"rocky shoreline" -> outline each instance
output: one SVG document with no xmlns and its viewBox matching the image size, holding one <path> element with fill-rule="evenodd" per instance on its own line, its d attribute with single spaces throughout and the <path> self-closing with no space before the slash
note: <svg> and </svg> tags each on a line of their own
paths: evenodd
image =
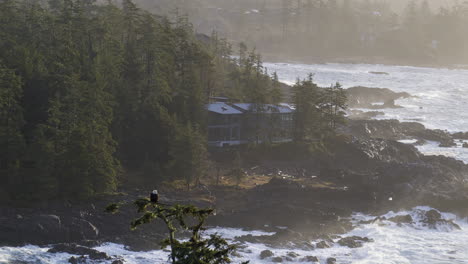
<svg viewBox="0 0 468 264">
<path fill-rule="evenodd" d="M 272 247 L 311 249 L 330 246 L 333 240 L 350 247 L 357 247 L 370 241 L 360 237 L 349 238 L 340 236 L 354 228 L 348 217 L 355 211 L 377 216 L 392 210 L 409 209 L 416 206 L 424 205 L 468 217 L 466 180 L 468 173 L 468 165 L 454 159 L 440 156 L 424 156 L 413 146 L 396 141 L 411 138 L 420 143 L 430 140 L 440 142 L 441 146 L 452 146 L 455 140 L 466 137 L 466 133 L 452 134 L 438 130 L 430 130 L 417 123 L 407 123 L 394 120 L 350 120 L 340 130 L 341 135 L 328 141 L 326 151 L 307 152 L 307 147 L 292 144 L 287 148 L 294 151 L 281 151 L 253 159 L 245 168 L 251 174 L 272 175 L 269 182 L 247 190 L 228 186 L 207 186 L 187 192 L 176 191 L 169 188 L 161 189 L 162 201 L 169 204 L 184 203 L 216 208 L 217 214 L 208 221 L 209 226 L 235 227 L 250 230 L 258 229 L 275 232 L 275 235 L 258 237 L 246 236 L 236 238 L 237 243 L 249 242 L 266 244 Z M 0 206 L 0 246 L 19 246 L 27 244 L 44 245 L 59 244 L 53 247 L 58 252 L 80 251 L 105 242 L 123 244 L 136 251 L 157 249 L 166 231 L 162 225 L 143 226 L 135 231 L 130 231 L 129 222 L 136 217 L 135 207 L 125 207 L 119 215 L 109 215 L 103 211 L 109 203 L 121 201 L 129 202 L 148 193 L 146 189 L 122 190 L 123 194 L 102 196 L 92 201 L 76 203 L 65 201 L 56 201 L 33 207 L 22 207 Z M 443 220 L 433 212 L 426 217 L 429 225 Z M 379 93 L 396 100 L 395 95 L 385 90 L 378 90 Z M 412 221 L 408 217 L 388 220 L 402 223 Z M 288 256 L 268 256 L 273 261 L 275 257 L 287 260 Z M 367 98 L 366 104 L 383 98 Z M 79 263 L 84 260 L 74 259 L 71 263 Z M 313 245 L 308 241 L 322 241 Z M 109 260 L 109 256 L 100 256 Z"/>
</svg>

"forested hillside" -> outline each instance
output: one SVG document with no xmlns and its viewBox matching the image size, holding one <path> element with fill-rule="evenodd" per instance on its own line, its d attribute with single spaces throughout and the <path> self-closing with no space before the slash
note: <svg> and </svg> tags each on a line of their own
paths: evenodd
<svg viewBox="0 0 468 264">
<path fill-rule="evenodd" d="M 204 173 L 207 153 L 205 145 L 205 105 L 211 95 L 224 95 L 250 102 L 269 103 L 280 100 L 281 95 L 276 77 L 267 74 L 258 55 L 244 45 L 240 46 L 241 57 L 236 62 L 231 57 L 231 45 L 216 36 L 197 38 L 186 17 L 176 14 L 166 17 L 154 15 L 140 9 L 131 0 L 124 0 L 121 5 L 110 3 L 98 5 L 92 0 L 51 0 L 47 2 L 22 0 L 0 0 L 0 197 L 2 201 L 47 199 L 60 197 L 85 198 L 101 193 L 116 191 L 117 184 L 130 178 L 152 183 L 164 180 L 184 178 L 191 184 Z"/>
</svg>

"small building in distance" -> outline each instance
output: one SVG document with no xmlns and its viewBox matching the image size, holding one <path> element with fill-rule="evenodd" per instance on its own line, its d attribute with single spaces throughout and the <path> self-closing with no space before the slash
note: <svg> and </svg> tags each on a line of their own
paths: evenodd
<svg viewBox="0 0 468 264">
<path fill-rule="evenodd" d="M 220 147 L 249 143 L 276 142 L 286 142 L 292 140 L 293 117 L 294 109 L 291 105 L 283 104 L 278 105 L 266 104 L 238 103 L 231 103 L 226 100 L 220 101 L 207 104 L 208 118 L 208 142 L 209 146 Z"/>
</svg>

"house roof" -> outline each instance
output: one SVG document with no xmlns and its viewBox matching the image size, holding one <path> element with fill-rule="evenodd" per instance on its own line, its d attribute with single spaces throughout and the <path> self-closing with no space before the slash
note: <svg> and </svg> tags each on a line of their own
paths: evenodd
<svg viewBox="0 0 468 264">
<path fill-rule="evenodd" d="M 211 103 L 207 105 L 208 111 L 220 114 L 241 114 L 247 112 L 255 112 L 255 104 L 249 103 L 241 103 L 229 104 L 222 102 L 214 102 L 216 103 Z M 294 112 L 294 108 L 290 105 L 286 104 L 275 105 L 271 104 L 266 104 L 262 105 L 259 105 L 259 110 L 264 113 L 280 113 L 285 114 Z"/>
<path fill-rule="evenodd" d="M 220 114 L 242 114 L 242 112 L 240 110 L 233 107 L 225 103 L 219 102 L 215 102 L 217 103 L 211 103 L 207 105 L 207 107 L 208 111 Z"/>
<path fill-rule="evenodd" d="M 267 113 L 292 113 L 295 111 L 288 105 L 282 105 L 284 104 L 278 105 L 267 104 L 259 106 L 262 108 L 262 112 Z M 255 109 L 254 110 L 255 105 L 251 103 L 235 103 L 237 104 L 233 104 L 233 106 L 240 109 L 245 112 L 250 111 L 254 111 Z"/>
</svg>

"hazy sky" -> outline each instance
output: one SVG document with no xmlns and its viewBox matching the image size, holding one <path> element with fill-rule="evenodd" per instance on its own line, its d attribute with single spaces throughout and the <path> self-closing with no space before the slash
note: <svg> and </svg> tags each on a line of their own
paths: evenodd
<svg viewBox="0 0 468 264">
<path fill-rule="evenodd" d="M 442 6 L 449 6 L 457 2 L 457 0 L 428 0 L 428 2 L 431 6 L 432 8 L 436 8 L 436 9 Z M 406 6 L 410 0 L 386 0 L 391 3 L 395 6 L 396 10 L 398 9 L 400 10 Z M 417 1 L 415 2 L 421 2 L 422 0 Z"/>
</svg>

